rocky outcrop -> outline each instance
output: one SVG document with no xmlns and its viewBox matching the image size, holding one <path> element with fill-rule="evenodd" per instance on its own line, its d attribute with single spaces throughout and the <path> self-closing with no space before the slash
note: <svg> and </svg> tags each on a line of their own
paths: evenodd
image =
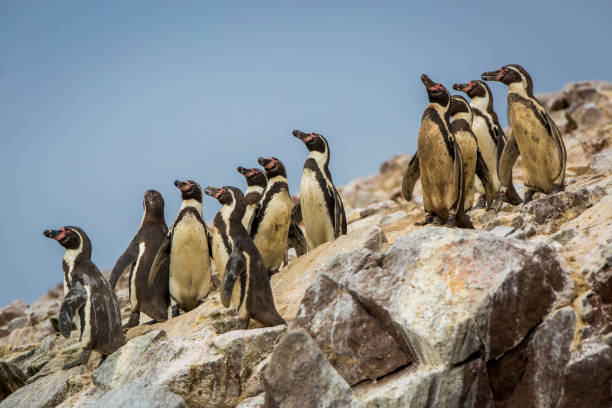
<svg viewBox="0 0 612 408">
<path fill-rule="evenodd" d="M 216 290 L 196 309 L 164 323 L 134 327 L 126 333 L 127 343 L 101 363 L 95 352 L 87 365 L 63 372 L 62 365 L 80 353 L 76 330 L 68 340 L 58 335 L 53 324 L 63 295 L 60 285 L 29 306 L 18 300 L 0 310 L 0 401 L 0 407 L 166 406 L 171 407 L 355 406 L 378 407 L 611 407 L 612 395 L 612 174 L 609 167 L 612 144 L 612 85 L 599 82 L 571 84 L 555 94 L 540 96 L 561 129 L 567 149 L 568 163 L 565 191 L 550 195 L 536 194 L 531 203 L 514 207 L 505 204 L 499 213 L 477 208 L 469 212 L 475 231 L 413 225 L 424 217 L 419 183 L 414 190 L 414 201 L 407 203 L 400 197 L 401 177 L 410 156 L 399 155 L 382 164 L 379 173 L 357 179 L 340 189 L 347 210 L 348 234 L 294 259 L 270 279 L 276 306 L 289 326 L 263 328 L 253 321 L 247 330 L 236 330 L 237 314 L 222 307 Z M 119 283 L 117 291 L 125 321 L 129 316 L 126 276 Z M 514 169 L 516 189 L 522 193 L 520 157 Z"/>
</svg>

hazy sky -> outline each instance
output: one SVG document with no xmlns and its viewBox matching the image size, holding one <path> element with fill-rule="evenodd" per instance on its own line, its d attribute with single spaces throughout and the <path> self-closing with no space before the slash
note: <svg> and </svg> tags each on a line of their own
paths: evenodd
<svg viewBox="0 0 612 408">
<path fill-rule="evenodd" d="M 590 79 L 612 80 L 612 2 L 514 1 L 499 2 L 431 1 L 419 6 L 406 2 L 284 2 L 28 1 L 0 1 L 0 213 L 4 219 L 0 245 L 2 280 L 0 287 L 0 306 L 18 298 L 30 303 L 61 280 L 62 247 L 41 235 L 44 229 L 70 225 L 82 226 L 92 240 L 94 263 L 109 270 L 134 235 L 142 216 L 142 193 L 151 188 L 159 190 L 166 200 L 166 223 L 173 223 L 181 198 L 172 181 L 189 177 L 205 185 L 245 185 L 235 166 L 256 167 L 258 156 L 275 155 L 287 166 L 291 193 L 297 193 L 306 148 L 290 134 L 294 128 L 325 134 L 332 148 L 331 172 L 337 185 L 376 171 L 383 161 L 400 152 L 412 153 L 427 95 L 418 77 L 424 72 L 446 85 L 478 78 L 481 73 L 509 63 L 520 63 L 533 75 L 536 92 L 556 90 L 571 81 Z M 505 87 L 494 85 L 495 104 L 505 126 Z M 214 200 L 204 197 L 205 219 L 211 220 L 220 207 Z"/>
</svg>

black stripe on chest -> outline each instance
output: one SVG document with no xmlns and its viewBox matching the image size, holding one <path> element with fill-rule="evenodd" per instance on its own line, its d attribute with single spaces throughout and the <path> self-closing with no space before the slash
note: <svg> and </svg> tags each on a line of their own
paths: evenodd
<svg viewBox="0 0 612 408">
<path fill-rule="evenodd" d="M 546 116 L 545 117 L 546 113 L 540 110 L 534 101 L 524 97 L 516 93 L 509 93 L 507 98 L 508 100 L 508 105 L 515 103 L 522 105 L 523 107 L 532 111 L 536 117 L 543 127 L 547 130 L 548 134 L 552 135 L 552 130 Z"/>
<path fill-rule="evenodd" d="M 328 213 L 328 215 L 332 221 L 332 225 L 334 224 L 335 204 L 335 200 L 332 194 L 331 188 L 334 186 L 328 186 L 327 180 L 324 177 L 315 159 L 310 158 L 305 161 L 304 168 L 311 171 L 315 174 L 315 178 L 318 184 L 323 195 Z"/>
<path fill-rule="evenodd" d="M 469 133 L 473 139 L 477 142 L 477 138 L 476 137 L 472 131 L 471 127 L 468 122 L 464 119 L 455 119 L 451 124 L 451 128 L 454 133 L 457 132 L 461 132 L 461 131 Z"/>
<path fill-rule="evenodd" d="M 227 225 L 220 212 L 215 217 L 213 224 L 221 238 L 223 245 L 227 254 L 229 254 L 233 251 L 229 240 L 228 231 Z"/>
<path fill-rule="evenodd" d="M 443 139 L 447 149 L 448 153 L 453 160 L 455 158 L 453 146 L 450 138 L 449 131 L 447 124 L 447 118 L 441 118 L 437 111 L 432 107 L 428 107 L 424 112 L 422 120 L 429 120 L 436 124 Z"/>
<path fill-rule="evenodd" d="M 288 191 L 288 184 L 284 181 L 276 181 L 265 193 L 251 227 L 251 237 L 255 237 L 261 224 L 263 220 L 266 215 L 266 211 L 269 204 L 276 194 L 281 193 L 284 191 Z"/>
</svg>

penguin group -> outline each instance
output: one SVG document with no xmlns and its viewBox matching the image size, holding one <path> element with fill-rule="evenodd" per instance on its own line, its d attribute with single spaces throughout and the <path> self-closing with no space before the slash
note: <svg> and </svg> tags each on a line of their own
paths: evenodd
<svg viewBox="0 0 612 408">
<path fill-rule="evenodd" d="M 91 260 L 92 244 L 83 229 L 73 226 L 44 231 L 44 236 L 56 240 L 65 250 L 62 265 L 64 277 L 64 300 L 60 307 L 58 331 L 68 338 L 74 325 L 78 328 L 83 351 L 77 360 L 66 364 L 65 368 L 87 363 L 92 350 L 99 352 L 103 359 L 125 343 L 124 330 L 139 324 L 143 313 L 153 319 L 150 323 L 161 322 L 197 308 L 214 289 L 213 270 L 218 274 L 218 287 L 222 306 L 237 311 L 237 329 L 247 329 L 250 318 L 267 327 L 285 324 L 275 305 L 270 277 L 288 263 L 288 249 L 294 247 L 297 257 L 348 232 L 343 202 L 329 172 L 330 147 L 322 134 L 295 130 L 291 133 L 304 144 L 308 152 L 303 168 L 298 202 L 293 206 L 284 164 L 276 157 L 258 157 L 259 168 L 236 167 L 246 180 L 246 191 L 230 186 L 202 188 L 195 180 L 176 180 L 174 184 L 181 194 L 182 205 L 170 229 L 165 222 L 163 197 L 155 190 L 145 191 L 143 201 L 143 216 L 135 236 L 115 264 L 108 282 Z M 559 130 L 543 106 L 534 96 L 532 79 L 523 67 L 512 64 L 481 75 L 482 80 L 454 84 L 452 88 L 468 95 L 470 102 L 460 95 L 451 95 L 446 87 L 423 74 L 421 79 L 430 101 L 422 116 L 417 148 L 403 176 L 402 194 L 409 202 L 416 182 L 421 178 L 425 218 L 419 225 L 434 223 L 453 227 L 474 228 L 467 212 L 472 209 L 476 192 L 480 194 L 476 206 L 500 210 L 503 201 L 514 205 L 531 201 L 535 192 L 553 193 L 564 189 L 566 151 Z M 492 92 L 484 81 L 498 81 L 508 86 L 508 115 L 512 133 L 507 139 L 493 109 Z M 128 271 L 130 316 L 126 324 L 122 326 L 120 309 L 114 290 L 121 276 Z M 524 200 L 520 198 L 512 184 L 512 167 L 520 154 L 523 160 L 525 184 Z M 203 193 L 217 201 L 222 206 L 210 226 L 202 219 Z"/>
<path fill-rule="evenodd" d="M 245 178 L 247 186 L 245 192 L 233 186 L 203 188 L 194 180 L 177 180 L 173 183 L 180 193 L 182 204 L 172 225 L 168 229 L 164 214 L 164 199 L 158 191 L 149 190 L 144 193 L 142 219 L 133 239 L 115 263 L 108 281 L 91 260 L 91 241 L 80 227 L 67 226 L 57 230 L 45 230 L 43 235 L 56 240 L 66 249 L 62 263 L 64 275 L 64 300 L 60 308 L 58 330 L 67 339 L 75 325 L 79 330 L 82 352 L 77 360 L 65 364 L 64 369 L 87 363 L 92 349 L 103 355 L 101 361 L 125 343 L 124 331 L 139 324 L 143 313 L 152 319 L 149 323 L 162 322 L 198 307 L 214 289 L 213 271 L 217 271 L 220 299 L 224 307 L 235 310 L 238 316 L 237 329 L 247 329 L 250 318 L 267 327 L 286 324 L 276 308 L 270 279 L 288 260 L 288 250 L 294 247 L 297 257 L 347 232 L 344 208 L 329 171 L 330 150 L 326 139 L 320 134 L 295 130 L 292 134 L 304 143 L 309 153 L 303 169 L 299 202 L 293 206 L 284 164 L 276 157 L 258 157 L 259 168 L 236 168 Z M 122 326 L 120 309 L 114 290 L 121 276 L 128 271 L 129 302 L 131 313 L 127 322 Z M 207 225 L 202 215 L 204 193 L 222 205 L 211 226 Z"/>
<path fill-rule="evenodd" d="M 482 73 L 480 80 L 454 84 L 452 89 L 465 93 L 470 99 L 470 104 L 463 96 L 450 94 L 447 88 L 423 74 L 421 78 L 430 102 L 423 114 L 417 142 L 417 150 L 409 162 L 402 179 L 402 195 L 410 202 L 416 181 L 421 178 L 425 219 L 419 225 L 432 223 L 465 228 L 474 228 L 466 212 L 473 208 L 474 196 L 477 190 L 481 194 L 475 207 L 487 207 L 499 212 L 504 201 L 514 206 L 531 201 L 535 192 L 549 194 L 563 190 L 565 181 L 566 153 L 564 143 L 557 127 L 544 107 L 534 95 L 532 78 L 522 66 L 510 63 L 494 71 Z M 498 81 L 508 86 L 507 102 L 511 136 L 506 138 L 493 107 L 492 93 L 485 81 Z M 525 192 L 522 200 L 512 183 L 512 168 L 520 154 L 524 165 Z"/>
</svg>

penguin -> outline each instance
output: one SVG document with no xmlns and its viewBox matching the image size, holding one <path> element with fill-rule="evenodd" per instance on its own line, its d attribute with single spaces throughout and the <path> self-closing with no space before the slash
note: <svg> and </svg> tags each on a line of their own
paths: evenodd
<svg viewBox="0 0 612 408">
<path fill-rule="evenodd" d="M 102 356 L 102 361 L 125 343 L 125 338 L 122 330 L 119 304 L 111 286 L 91 260 L 91 243 L 87 235 L 81 228 L 74 226 L 65 226 L 58 230 L 47 230 L 43 231 L 44 236 L 55 240 L 66 249 L 63 261 L 64 280 L 65 289 L 68 289 L 60 308 L 59 317 L 59 326 L 60 332 L 66 339 L 70 336 L 73 320 L 78 320 L 80 328 L 80 340 L 83 350 L 77 359 L 64 365 L 63 370 L 87 363 L 92 350 L 99 352 Z"/>
<path fill-rule="evenodd" d="M 288 249 L 293 248 L 295 249 L 297 257 L 304 255 L 308 250 L 308 245 L 302 229 L 299 224 L 302 222 L 302 215 L 300 206 L 299 201 L 292 207 L 291 218 L 291 222 L 288 235 L 288 243 L 287 245 Z M 288 253 L 285 259 L 285 264 L 289 263 L 288 262 Z"/>
<path fill-rule="evenodd" d="M 478 146 L 493 182 L 495 193 L 494 197 L 487 197 L 486 194 L 482 195 L 479 200 L 478 208 L 482 208 L 486 206 L 490 206 L 492 202 L 497 196 L 500 186 L 498 175 L 498 165 L 501 154 L 506 143 L 506 137 L 499 123 L 498 117 L 493 108 L 493 99 L 491 91 L 486 82 L 479 80 L 471 81 L 466 84 L 454 84 L 453 89 L 467 94 L 470 99 L 470 105 L 473 115 L 472 129 L 478 141 Z M 514 188 L 513 184 L 510 183 L 503 200 L 513 205 L 521 204 L 522 200 Z"/>
<path fill-rule="evenodd" d="M 505 146 L 502 153 L 499 166 L 499 173 L 501 188 L 496 201 L 496 206 L 500 207 L 503 198 L 511 182 L 511 170 L 519 154 L 522 156 L 525 175 L 525 187 L 524 202 L 527 203 L 532 200 L 533 194 L 537 191 L 547 194 L 558 192 L 564 189 L 566 162 L 566 152 L 564 142 L 556 125 L 546 110 L 533 94 L 533 83 L 531 77 L 524 68 L 516 64 L 504 65 L 496 71 L 486 72 L 481 75 L 482 80 L 501 82 L 508 86 L 507 102 L 508 106 L 508 118 L 512 129 L 512 133 Z"/>
<path fill-rule="evenodd" d="M 211 249 L 209 232 L 202 216 L 202 192 L 200 186 L 192 180 L 180 181 L 176 180 L 174 184 L 181 191 L 182 199 L 182 204 L 175 221 L 158 251 L 152 265 L 148 280 L 148 286 L 152 286 L 162 265 L 169 257 L 169 289 L 171 298 L 176 302 L 172 309 L 172 317 L 178 316 L 180 309 L 187 312 L 197 307 L 209 293 L 211 289 Z"/>
<path fill-rule="evenodd" d="M 149 190 L 144 193 L 143 204 L 144 212 L 139 229 L 124 253 L 118 259 L 111 273 L 110 284 L 114 289 L 120 277 L 126 270 L 130 269 L 129 282 L 129 297 L 131 308 L 131 314 L 129 320 L 123 328 L 129 328 L 138 325 L 141 312 L 153 318 L 155 322 L 162 322 L 168 319 L 168 308 L 170 304 L 169 281 L 169 266 L 167 261 L 161 266 L 151 288 L 147 284 L 150 270 L 154 259 L 168 232 L 164 216 L 164 201 L 162 196 L 158 191 Z"/>
<path fill-rule="evenodd" d="M 461 151 L 450 128 L 448 111 L 450 106 L 450 95 L 445 87 L 438 83 L 434 83 L 427 75 L 423 74 L 421 80 L 426 89 L 430 103 L 423 113 L 418 139 L 417 149 L 419 168 L 423 191 L 423 199 L 426 216 L 424 221 L 418 225 L 428 224 L 434 222 L 439 224 L 445 221 L 447 225 L 469 228 L 473 228 L 471 221 L 464 211 L 464 196 L 465 182 Z"/>
<path fill-rule="evenodd" d="M 450 106 L 448 111 L 450 118 L 450 128 L 461 152 L 465 182 L 464 203 L 464 208 L 466 211 L 472 208 L 474 198 L 475 188 L 474 183 L 476 173 L 481 179 L 488 197 L 494 198 L 496 191 L 490 174 L 489 174 L 487 166 L 480 152 L 477 139 L 472 130 L 472 121 L 473 115 L 469 104 L 462 96 L 456 95 L 451 96 Z"/>
<path fill-rule="evenodd" d="M 266 158 L 260 157 L 257 162 L 264 167 L 268 181 L 266 189 L 254 212 L 250 226 L 249 231 L 255 245 L 259 251 L 267 271 L 272 274 L 278 271 L 286 253 L 288 235 L 291 219 L 292 204 L 288 189 L 288 184 L 284 165 L 277 159 L 273 157 Z"/>
<path fill-rule="evenodd" d="M 221 302 L 226 307 L 234 307 L 238 310 L 239 320 L 238 329 L 247 329 L 250 317 L 265 326 L 275 326 L 287 323 L 279 314 L 274 304 L 273 295 L 266 267 L 258 250 L 242 223 L 243 216 L 247 205 L 243 194 L 237 187 L 225 186 L 218 189 L 210 186 L 205 189 L 206 194 L 217 199 L 223 206 L 220 212 L 225 223 L 228 242 L 231 249 L 223 276 L 221 290 Z"/>
<path fill-rule="evenodd" d="M 267 184 L 267 179 L 265 173 L 256 168 L 250 168 L 238 167 L 237 169 L 245 178 L 247 182 L 247 188 L 245 196 L 247 206 L 243 220 L 243 225 L 248 229 L 252 215 L 266 188 Z"/>
<path fill-rule="evenodd" d="M 212 258 L 220 281 L 222 281 L 227 262 L 231 254 L 232 250 L 230 239 L 229 222 L 229 218 L 234 207 L 223 206 L 213 219 L 211 246 Z M 204 191 L 207 195 L 211 195 L 207 187 Z M 248 206 L 245 202 L 245 212 Z M 243 216 L 242 222 L 244 222 L 244 214 Z M 212 198 L 216 198 L 213 194 Z M 238 290 L 237 296 L 239 296 L 239 292 Z"/>
<path fill-rule="evenodd" d="M 321 135 L 313 132 L 305 133 L 295 129 L 292 134 L 304 143 L 309 151 L 308 157 L 304 164 L 300 187 L 300 199 L 299 203 L 305 230 L 305 236 L 309 251 L 323 243 L 332 241 L 342 234 L 346 234 L 347 229 L 346 216 L 341 198 L 334 185 L 328 167 L 330 156 L 330 152 L 327 140 Z"/>
</svg>

